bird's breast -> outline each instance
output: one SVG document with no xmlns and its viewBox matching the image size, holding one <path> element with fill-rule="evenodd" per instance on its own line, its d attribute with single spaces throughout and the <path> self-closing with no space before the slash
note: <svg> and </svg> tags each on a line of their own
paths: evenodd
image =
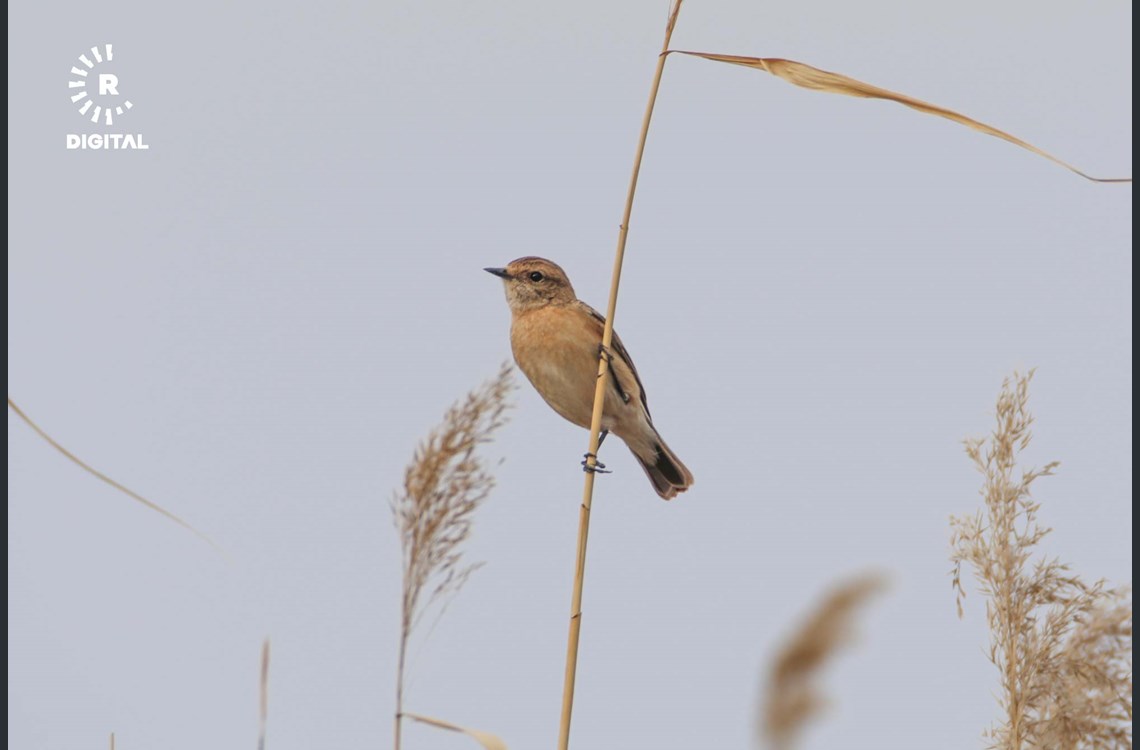
<svg viewBox="0 0 1140 750">
<path fill-rule="evenodd" d="M 600 324 L 588 314 L 573 308 L 550 306 L 520 314 L 512 320 L 511 337 L 512 350 L 517 364 L 546 402 L 565 419 L 588 428 L 591 417 L 598 362 L 598 349 L 601 339 Z"/>
</svg>

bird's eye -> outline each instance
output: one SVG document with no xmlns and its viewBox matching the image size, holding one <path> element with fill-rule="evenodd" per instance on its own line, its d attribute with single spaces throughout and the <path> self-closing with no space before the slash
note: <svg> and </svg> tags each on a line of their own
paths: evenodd
<svg viewBox="0 0 1140 750">
<path fill-rule="evenodd" d="M 544 279 L 544 275 L 541 272 L 535 271 L 529 274 L 529 277 L 532 282 L 540 282 Z"/>
</svg>

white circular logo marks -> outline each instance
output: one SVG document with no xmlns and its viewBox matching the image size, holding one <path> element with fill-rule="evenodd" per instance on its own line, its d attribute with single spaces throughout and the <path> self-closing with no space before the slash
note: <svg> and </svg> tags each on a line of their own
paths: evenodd
<svg viewBox="0 0 1140 750">
<path fill-rule="evenodd" d="M 111 44 L 105 44 L 101 50 L 98 46 L 90 48 L 90 58 L 87 53 L 79 55 L 78 59 L 82 66 L 72 66 L 71 71 L 74 77 L 68 84 L 69 90 L 80 89 L 70 97 L 81 115 L 87 116 L 90 111 L 90 122 L 113 125 L 115 115 L 122 115 L 134 105 L 128 100 L 120 100 L 118 76 L 108 72 L 97 73 L 97 68 L 113 60 L 113 48 Z"/>
</svg>

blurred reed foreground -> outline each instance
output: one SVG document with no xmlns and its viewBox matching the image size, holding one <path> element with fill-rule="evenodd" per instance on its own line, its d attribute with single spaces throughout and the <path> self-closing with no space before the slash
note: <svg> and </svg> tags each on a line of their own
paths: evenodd
<svg viewBox="0 0 1140 750">
<path fill-rule="evenodd" d="M 1032 373 L 1007 378 L 997 399 L 994 428 L 986 438 L 965 440 L 966 454 L 982 476 L 982 508 L 974 515 L 951 518 L 953 581 L 960 615 L 966 593 L 961 571 L 968 566 L 985 601 L 990 633 L 989 657 L 998 671 L 999 719 L 984 735 L 995 750 L 1071 750 L 1131 748 L 1132 737 L 1132 611 L 1130 586 L 1113 587 L 1102 581 L 1087 582 L 1061 562 L 1041 556 L 1035 548 L 1051 530 L 1038 524 L 1039 503 L 1032 498 L 1032 485 L 1058 468 L 1055 461 L 1038 469 L 1021 467 L 1017 460 L 1030 443 L 1033 418 L 1027 407 Z M 506 750 L 498 736 L 403 710 L 405 657 L 410 638 L 426 612 L 455 594 L 478 565 L 464 562 L 461 547 L 470 534 L 473 516 L 494 485 L 494 478 L 477 452 L 503 423 L 512 384 L 510 368 L 505 365 L 496 377 L 453 406 L 440 424 L 418 447 L 391 507 L 403 550 L 403 580 L 395 720 L 395 748 L 399 750 L 403 718 L 467 735 L 489 750 Z M 886 585 L 883 575 L 866 574 L 836 585 L 787 637 L 769 665 L 757 721 L 759 744 L 773 750 L 787 750 L 800 745 L 806 729 L 823 714 L 822 671 L 852 639 L 854 614 Z M 869 735 L 853 741 L 855 747 L 875 741 Z"/>
<path fill-rule="evenodd" d="M 1027 406 L 1032 372 L 1005 380 L 996 403 L 994 427 L 987 437 L 965 440 L 965 452 L 982 477 L 982 507 L 972 515 L 951 518 L 952 580 L 960 616 L 966 594 L 962 572 L 968 567 L 985 602 L 990 635 L 989 658 L 997 669 L 998 719 L 983 735 L 994 750 L 1122 750 L 1132 747 L 1132 585 L 1111 586 L 1103 580 L 1087 581 L 1060 561 L 1042 556 L 1036 547 L 1052 530 L 1038 523 L 1039 504 L 1030 492 L 1038 479 L 1052 475 L 1059 464 L 1053 461 L 1040 468 L 1022 468 L 1018 459 L 1030 443 L 1033 418 Z M 466 735 L 487 750 L 506 750 L 507 745 L 495 735 L 404 710 L 406 657 L 410 640 L 428 612 L 439 614 L 479 565 L 463 560 L 475 513 L 494 487 L 494 477 L 479 452 L 503 424 L 513 383 L 511 367 L 504 365 L 498 375 L 449 408 L 442 422 L 419 444 L 391 506 L 402 549 L 402 586 L 393 748 L 400 750 L 403 719 Z M 869 573 L 835 586 L 785 640 L 769 664 L 757 720 L 759 745 L 776 750 L 799 747 L 806 729 L 821 716 L 826 705 L 820 685 L 824 669 L 852 640 L 854 615 L 884 584 L 884 577 Z M 269 640 L 265 640 L 261 655 L 258 748 L 265 749 L 269 709 Z M 874 736 L 852 738 L 851 747 L 872 747 Z M 52 445 L 87 468 L 20 413 Z"/>
<path fill-rule="evenodd" d="M 970 567 L 985 602 L 990 634 L 989 658 L 998 670 L 999 719 L 983 733 L 994 750 L 1122 750 L 1132 747 L 1132 616 L 1131 585 L 1111 587 L 1102 579 L 1089 583 L 1058 560 L 1041 556 L 1035 548 L 1050 531 L 1036 520 L 1041 505 L 1032 498 L 1031 489 L 1037 479 L 1054 474 L 1058 461 L 1037 469 L 1020 467 L 1017 459 L 1030 443 L 1033 418 L 1027 407 L 1032 372 L 1007 378 L 997 399 L 994 428 L 987 438 L 965 440 L 966 454 L 984 479 L 980 492 L 984 505 L 975 515 L 951 518 L 953 581 L 960 616 L 966 594 L 962 578 L 963 565 Z M 776 750 L 798 747 L 807 726 L 819 717 L 824 703 L 818 684 L 822 670 L 851 638 L 853 614 L 882 584 L 881 577 L 867 575 L 837 586 L 787 639 L 772 661 L 758 721 L 760 745 Z M 868 736 L 853 740 L 852 747 L 870 747 L 876 738 Z"/>
<path fill-rule="evenodd" d="M 776 653 L 771 662 L 758 719 L 759 738 L 762 745 L 773 750 L 788 750 L 798 745 L 805 728 L 823 712 L 827 703 L 819 686 L 822 670 L 843 648 L 854 640 L 854 615 L 869 599 L 886 588 L 886 579 L 881 575 L 868 573 L 837 585 L 823 597 L 814 610 L 795 628 Z"/>
</svg>

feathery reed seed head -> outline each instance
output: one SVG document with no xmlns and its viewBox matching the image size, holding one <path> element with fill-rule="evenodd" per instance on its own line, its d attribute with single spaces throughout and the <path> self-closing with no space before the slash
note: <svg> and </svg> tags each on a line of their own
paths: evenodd
<svg viewBox="0 0 1140 750">
<path fill-rule="evenodd" d="M 470 393 L 448 410 L 442 423 L 419 444 L 405 472 L 403 488 L 391 501 L 394 522 L 401 540 L 403 580 L 399 650 L 396 681 L 395 750 L 400 749 L 407 648 L 413 631 L 425 613 L 434 605 L 445 605 L 448 598 L 459 590 L 479 564 L 465 564 L 462 545 L 470 537 L 473 514 L 494 487 L 494 479 L 477 452 L 506 421 L 507 398 L 513 387 L 512 368 L 505 363 L 495 378 Z"/>
<path fill-rule="evenodd" d="M 965 591 L 961 578 L 962 565 L 968 564 L 984 597 L 991 634 L 990 658 L 1000 672 L 1001 721 L 987 733 L 993 747 L 1008 750 L 1028 748 L 1131 748 L 1132 684 L 1131 674 L 1132 613 L 1130 588 L 1110 588 L 1102 581 L 1087 583 L 1057 560 L 1035 557 L 1035 547 L 1051 530 L 1038 523 L 1039 504 L 1030 493 L 1036 479 L 1052 474 L 1058 465 L 1055 461 L 1039 469 L 1019 469 L 1018 456 L 1030 444 L 1033 418 L 1027 407 L 1032 371 L 1005 380 L 997 402 L 995 427 L 988 438 L 965 441 L 965 451 L 983 477 L 983 509 L 973 516 L 951 518 L 953 581 L 960 615 Z"/>
</svg>

